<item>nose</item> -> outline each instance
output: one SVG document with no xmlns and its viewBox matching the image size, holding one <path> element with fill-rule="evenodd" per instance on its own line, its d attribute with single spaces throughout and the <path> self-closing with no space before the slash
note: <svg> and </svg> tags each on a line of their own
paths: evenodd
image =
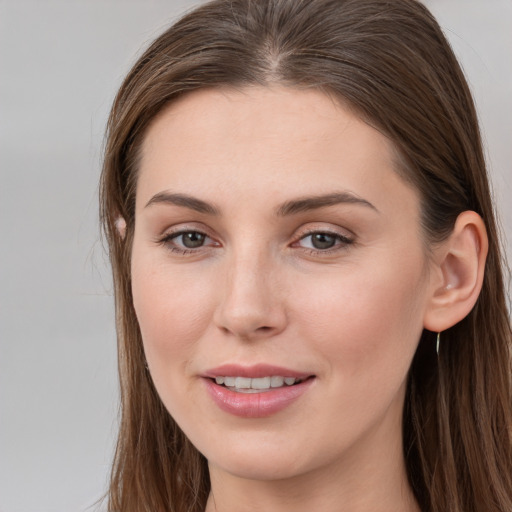
<svg viewBox="0 0 512 512">
<path fill-rule="evenodd" d="M 217 327 L 227 334 L 240 339 L 251 340 L 275 336 L 285 329 L 287 322 L 286 312 L 282 287 L 277 283 L 281 280 L 276 278 L 279 273 L 270 262 L 261 257 L 252 255 L 244 258 L 235 258 L 229 263 L 222 277 L 219 290 L 220 299 L 214 315 L 214 321 Z"/>
</svg>

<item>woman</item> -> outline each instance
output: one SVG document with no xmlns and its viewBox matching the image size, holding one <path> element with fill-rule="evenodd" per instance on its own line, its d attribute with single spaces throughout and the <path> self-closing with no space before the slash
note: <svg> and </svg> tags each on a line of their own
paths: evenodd
<svg viewBox="0 0 512 512">
<path fill-rule="evenodd" d="M 474 106 L 463 74 L 440 28 L 425 7 L 413 0 L 216 0 L 192 11 L 158 38 L 133 67 L 117 95 L 110 117 L 101 188 L 101 213 L 110 248 L 116 294 L 122 407 L 120 431 L 109 494 L 110 511 L 185 511 L 300 510 L 502 512 L 512 510 L 510 355 L 511 332 L 507 313 L 499 244 Z"/>
</svg>

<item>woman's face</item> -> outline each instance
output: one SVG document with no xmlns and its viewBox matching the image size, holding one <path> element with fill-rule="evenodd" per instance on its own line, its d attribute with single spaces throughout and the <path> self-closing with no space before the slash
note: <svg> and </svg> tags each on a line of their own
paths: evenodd
<svg viewBox="0 0 512 512">
<path fill-rule="evenodd" d="M 164 405 L 195 446 L 207 457 L 211 468 L 247 478 L 278 479 L 327 469 L 342 471 L 358 463 L 377 464 L 401 452 L 401 418 L 407 373 L 422 330 L 431 287 L 420 227 L 418 194 L 396 174 L 392 148 L 387 138 L 319 91 L 255 87 L 242 90 L 205 90 L 187 95 L 164 110 L 150 126 L 143 145 L 136 200 L 136 218 L 132 260 L 133 297 L 150 372 Z"/>
</svg>

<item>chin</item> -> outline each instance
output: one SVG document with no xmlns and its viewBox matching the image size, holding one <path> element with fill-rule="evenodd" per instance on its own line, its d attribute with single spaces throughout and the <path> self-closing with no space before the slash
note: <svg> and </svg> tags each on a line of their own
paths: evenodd
<svg viewBox="0 0 512 512">
<path fill-rule="evenodd" d="M 225 455 L 217 460 L 209 460 L 209 466 L 214 466 L 238 478 L 259 481 L 273 481 L 290 479 L 304 472 L 304 468 L 299 467 L 285 455 L 281 454 L 277 455 L 273 450 L 273 456 L 263 453 L 259 450 L 260 453 L 256 453 L 251 457 L 248 453 L 242 457 L 235 453 Z"/>
<path fill-rule="evenodd" d="M 281 433 L 261 432 L 252 432 L 247 436 L 241 435 L 237 439 L 227 435 L 224 441 L 213 444 L 212 440 L 205 442 L 203 446 L 196 446 L 206 458 L 211 469 L 216 468 L 233 476 L 244 479 L 260 481 L 273 481 L 289 479 L 311 471 L 329 462 L 330 455 L 319 450 L 307 450 L 307 439 L 293 439 L 294 436 L 289 436 L 289 432 Z"/>
</svg>

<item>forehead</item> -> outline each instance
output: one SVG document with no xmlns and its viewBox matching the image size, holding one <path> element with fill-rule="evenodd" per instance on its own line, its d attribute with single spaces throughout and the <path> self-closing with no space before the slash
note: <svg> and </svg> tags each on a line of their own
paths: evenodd
<svg viewBox="0 0 512 512">
<path fill-rule="evenodd" d="M 416 193 L 397 175 L 393 145 L 385 136 L 364 122 L 340 102 L 317 90 L 300 90 L 276 86 L 272 87 L 249 87 L 241 90 L 227 89 L 209 89 L 190 93 L 164 109 L 151 124 L 147 131 L 142 147 L 140 171 L 137 190 L 137 204 L 145 203 L 156 193 L 170 189 L 208 198 L 214 193 L 219 201 L 235 193 L 253 201 L 255 197 L 285 200 L 292 196 L 328 193 L 334 189 L 343 189 L 377 203 L 395 205 L 398 199 L 417 207 Z"/>
</svg>

